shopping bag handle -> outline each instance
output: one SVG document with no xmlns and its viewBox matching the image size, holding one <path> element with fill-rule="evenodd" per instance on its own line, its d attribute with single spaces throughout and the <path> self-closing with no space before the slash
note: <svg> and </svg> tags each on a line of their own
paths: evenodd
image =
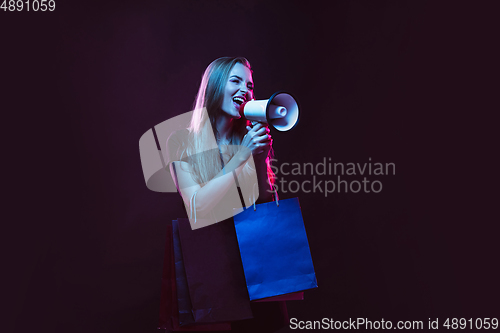
<svg viewBox="0 0 500 333">
<path fill-rule="evenodd" d="M 258 186 L 256 182 L 253 187 L 252 193 L 253 199 L 253 206 L 255 212 L 256 210 L 256 206 L 255 191 L 255 187 Z M 276 189 L 274 187 L 274 193 L 275 201 L 277 205 L 278 208 L 279 206 L 279 200 Z"/>
<path fill-rule="evenodd" d="M 193 216 L 193 210 L 194 212 L 194 222 L 196 225 L 196 214 L 195 199 L 197 194 L 199 190 L 196 190 L 190 200 L 190 217 L 192 220 Z"/>
</svg>

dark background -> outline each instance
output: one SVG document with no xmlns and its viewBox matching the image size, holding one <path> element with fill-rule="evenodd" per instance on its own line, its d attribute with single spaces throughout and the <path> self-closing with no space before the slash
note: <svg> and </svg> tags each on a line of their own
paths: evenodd
<svg viewBox="0 0 500 333">
<path fill-rule="evenodd" d="M 294 93 L 301 103 L 300 125 L 288 133 L 272 132 L 277 162 L 317 163 L 330 156 L 333 162 L 395 162 L 396 175 L 369 177 L 384 184 L 380 194 L 281 194 L 282 199 L 299 195 L 319 285 L 317 289 L 306 292 L 304 302 L 288 302 L 289 316 L 304 320 L 366 318 L 373 320 L 419 320 L 455 318 L 499 317 L 498 137 L 497 133 L 498 93 L 498 12 L 493 1 L 460 2 L 456 1 L 248 1 L 61 1 L 57 1 L 56 12 L 0 12 L 1 44 L 0 73 L 3 126 L 4 206 L 4 300 L 8 309 L 2 332 L 154 332 L 157 325 L 166 224 L 185 213 L 178 193 L 154 193 L 145 186 L 139 157 L 138 140 L 153 125 L 190 110 L 204 69 L 213 60 L 222 56 L 247 56 L 253 67 L 257 98 L 264 99 L 280 88 Z M 311 178 L 286 176 L 287 181 Z"/>
</svg>

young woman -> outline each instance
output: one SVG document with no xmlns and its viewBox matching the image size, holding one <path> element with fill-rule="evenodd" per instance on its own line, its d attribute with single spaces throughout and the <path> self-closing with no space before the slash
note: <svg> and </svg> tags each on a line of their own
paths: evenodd
<svg viewBox="0 0 500 333">
<path fill-rule="evenodd" d="M 267 126 L 259 123 L 253 126 L 240 115 L 241 104 L 254 98 L 252 72 L 249 62 L 243 57 L 224 57 L 213 61 L 204 72 L 194 107 L 191 123 L 188 128 L 172 133 L 167 144 L 168 160 L 173 178 L 187 208 L 197 216 L 221 223 L 232 225 L 231 219 L 234 207 L 241 207 L 241 199 L 237 189 L 239 188 L 246 205 L 253 200 L 245 200 L 258 189 L 259 202 L 272 201 L 274 175 L 270 167 L 272 140 Z M 287 324 L 288 319 L 285 302 L 250 303 L 254 319 L 237 321 L 232 324 L 232 332 L 274 332 Z M 210 267 L 202 274 L 218 276 L 222 272 Z M 208 231 L 209 227 L 194 231 L 199 236 Z M 196 252 L 205 254 L 211 250 L 203 247 Z M 236 242 L 235 232 L 226 242 Z M 243 275 L 241 275 L 242 288 L 246 289 Z M 241 263 L 237 269 L 243 274 Z M 223 246 L 211 243 L 207 246 Z"/>
</svg>

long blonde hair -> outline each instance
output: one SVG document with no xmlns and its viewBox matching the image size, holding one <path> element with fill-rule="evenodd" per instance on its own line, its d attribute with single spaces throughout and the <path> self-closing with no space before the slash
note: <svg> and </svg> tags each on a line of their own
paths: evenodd
<svg viewBox="0 0 500 333">
<path fill-rule="evenodd" d="M 190 125 L 188 128 L 190 140 L 186 150 L 186 154 L 190 160 L 193 173 L 193 179 L 202 186 L 212 179 L 221 170 L 222 165 L 219 151 L 213 139 L 214 137 L 218 140 L 219 136 L 216 125 L 218 119 L 222 114 L 222 106 L 224 95 L 224 91 L 231 71 L 238 62 L 251 70 L 250 64 L 246 58 L 242 57 L 223 57 L 213 61 L 206 69 L 203 75 L 196 99 L 194 105 L 194 110 Z M 233 147 L 238 147 L 241 143 L 244 136 L 247 132 L 246 128 L 248 122 L 245 118 L 233 119 L 230 137 L 230 144 L 233 149 L 228 150 L 231 159 L 238 150 Z M 273 153 L 271 148 L 266 160 L 268 175 L 272 185 L 274 182 L 275 176 L 271 168 L 270 163 Z M 248 168 L 244 168 L 244 172 L 248 172 Z"/>
</svg>

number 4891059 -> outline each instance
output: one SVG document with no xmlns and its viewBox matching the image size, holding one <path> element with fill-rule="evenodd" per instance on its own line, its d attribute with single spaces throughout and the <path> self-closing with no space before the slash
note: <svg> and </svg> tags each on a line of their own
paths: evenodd
<svg viewBox="0 0 500 333">
<path fill-rule="evenodd" d="M 54 0 L 28 0 L 24 1 L 20 0 L 4 0 L 1 5 L 0 8 L 6 11 L 24 11 L 22 10 L 29 11 L 54 11 L 56 5 Z"/>
<path fill-rule="evenodd" d="M 445 327 L 448 329 L 467 329 L 465 328 L 474 329 L 497 329 L 499 325 L 499 320 L 496 318 L 476 318 L 474 321 L 472 318 L 468 319 L 462 318 L 452 318 L 450 321 L 450 318 L 447 318 L 443 325 Z"/>
</svg>

